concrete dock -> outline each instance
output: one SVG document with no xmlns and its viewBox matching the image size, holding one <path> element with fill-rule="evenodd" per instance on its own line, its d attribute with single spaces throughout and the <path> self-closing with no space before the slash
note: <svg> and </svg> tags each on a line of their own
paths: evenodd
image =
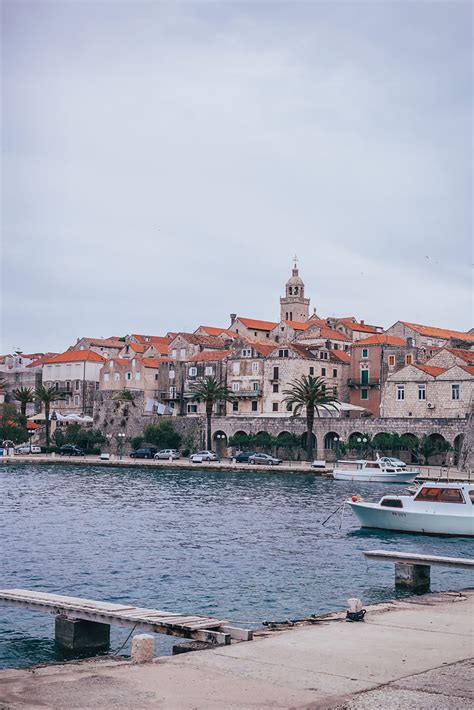
<svg viewBox="0 0 474 710">
<path fill-rule="evenodd" d="M 188 710 L 240 708 L 332 708 L 362 710 L 370 708 L 461 710 L 473 704 L 474 696 L 474 590 L 426 595 L 367 607 L 365 623 L 346 623 L 343 614 L 334 614 L 317 624 L 296 626 L 284 631 L 265 631 L 252 642 L 158 659 L 146 665 L 133 665 L 124 660 L 100 659 L 25 670 L 7 670 L 0 673 L 0 709 L 5 710 L 88 710 L 94 708 L 122 710 L 157 708 Z"/>
</svg>

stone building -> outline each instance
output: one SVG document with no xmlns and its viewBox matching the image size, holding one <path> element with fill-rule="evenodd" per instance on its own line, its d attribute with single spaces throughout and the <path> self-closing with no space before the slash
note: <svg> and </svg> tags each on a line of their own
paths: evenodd
<svg viewBox="0 0 474 710">
<path fill-rule="evenodd" d="M 169 333 L 165 336 L 156 336 L 136 334 L 132 334 L 125 336 L 125 343 L 133 343 L 145 346 L 153 346 L 157 355 L 165 357 L 168 355 L 168 350 L 170 342 L 178 333 Z M 149 356 L 145 348 L 144 352 L 145 356 Z"/>
<path fill-rule="evenodd" d="M 454 365 L 465 365 L 474 366 L 474 350 L 469 350 L 458 348 L 445 347 L 441 349 L 428 360 L 427 359 L 426 364 L 441 367 L 447 368 Z"/>
<path fill-rule="evenodd" d="M 367 324 L 363 320 L 359 321 L 353 317 L 338 318 L 334 317 L 326 318 L 326 324 L 330 327 L 346 336 L 350 341 L 355 342 L 371 335 L 382 334 L 384 329 L 380 326 L 376 326 Z"/>
<path fill-rule="evenodd" d="M 214 336 L 199 335 L 181 332 L 176 335 L 171 341 L 168 348 L 168 356 L 175 360 L 182 362 L 187 361 L 199 353 L 209 351 L 226 349 L 232 342 L 232 338 L 224 339 Z"/>
<path fill-rule="evenodd" d="M 20 410 L 20 403 L 16 401 L 13 395 L 13 390 L 21 388 L 30 388 L 33 392 L 42 384 L 42 358 L 45 356 L 41 353 L 27 354 L 17 352 L 3 357 L 0 366 L 0 376 L 5 382 L 3 393 L 5 400 L 9 403 L 16 405 L 17 409 Z M 26 412 L 27 416 L 34 414 L 38 407 L 36 403 L 32 402 L 27 405 Z M 48 353 L 46 357 L 51 357 L 55 355 L 54 353 Z"/>
<path fill-rule="evenodd" d="M 105 358 L 114 357 L 118 356 L 119 352 L 123 346 L 125 340 L 117 337 L 103 338 L 90 338 L 84 337 L 82 338 L 78 338 L 76 344 L 69 348 L 70 351 L 91 351 L 96 353 Z"/>
<path fill-rule="evenodd" d="M 400 417 L 427 418 L 465 418 L 471 410 L 474 390 L 474 367 L 466 365 L 454 365 L 446 368 L 423 364 L 412 364 L 405 367 L 389 375 L 383 387 L 382 394 L 381 413 L 384 418 Z"/>
<path fill-rule="evenodd" d="M 260 416 L 263 411 L 263 391 L 265 358 L 277 346 L 274 341 L 267 341 L 263 342 L 243 338 L 234 342 L 232 351 L 227 360 L 227 385 L 235 399 L 227 409 L 230 416 Z"/>
<path fill-rule="evenodd" d="M 314 346 L 325 346 L 327 349 L 349 351 L 351 346 L 351 340 L 345 335 L 328 326 L 325 321 L 317 318 L 311 318 L 309 322 L 311 324 L 308 328 L 300 329 L 295 338 L 295 342 L 307 347 Z"/>
<path fill-rule="evenodd" d="M 231 323 L 230 330 L 238 336 L 247 338 L 253 340 L 262 340 L 271 338 L 271 334 L 278 324 L 278 323 L 271 321 L 267 321 L 247 318 L 231 314 Z"/>
<path fill-rule="evenodd" d="M 66 400 L 57 400 L 53 407 L 60 412 L 79 413 L 88 416 L 92 415 L 95 392 L 99 389 L 100 373 L 102 367 L 106 361 L 106 358 L 91 350 L 70 350 L 50 358 L 44 358 L 42 366 L 42 382 L 45 387 L 54 386 L 58 391 L 65 392 Z"/>
<path fill-rule="evenodd" d="M 280 321 L 293 321 L 297 323 L 303 323 L 307 321 L 309 317 L 309 311 L 310 299 L 305 298 L 304 291 L 305 287 L 303 281 L 299 275 L 297 264 L 295 259 L 291 277 L 288 280 L 285 286 L 285 296 L 280 298 Z"/>
<path fill-rule="evenodd" d="M 434 355 L 438 349 L 447 346 L 468 349 L 474 349 L 474 335 L 469 333 L 400 321 L 398 321 L 386 330 L 387 334 L 401 337 L 405 339 L 410 338 L 418 348 L 424 351 L 425 359 Z"/>
<path fill-rule="evenodd" d="M 350 404 L 363 407 L 378 417 L 381 413 L 381 395 L 383 386 L 388 376 L 409 364 L 414 364 L 418 362 L 418 356 L 417 349 L 412 342 L 399 337 L 382 334 L 378 334 L 353 342 L 351 350 L 351 363 L 349 380 Z"/>
<path fill-rule="evenodd" d="M 227 376 L 227 359 L 232 351 L 230 350 L 215 350 L 199 352 L 187 361 L 181 364 L 184 372 L 184 395 L 185 413 L 188 415 L 201 414 L 205 414 L 205 402 L 192 400 L 192 385 L 197 382 L 206 378 L 212 377 L 225 385 Z M 216 415 L 224 416 L 226 414 L 228 405 L 226 402 L 217 402 L 214 408 Z"/>
<path fill-rule="evenodd" d="M 108 391 L 117 392 L 128 390 L 134 394 L 143 393 L 143 399 L 146 409 L 146 413 L 152 413 L 157 409 L 163 414 L 162 408 L 157 407 L 160 403 L 164 405 L 169 403 L 168 391 L 169 387 L 169 374 L 174 366 L 172 361 L 168 358 L 154 357 L 136 357 L 130 358 L 111 358 L 103 365 L 100 374 L 99 390 L 103 392 Z"/>
</svg>

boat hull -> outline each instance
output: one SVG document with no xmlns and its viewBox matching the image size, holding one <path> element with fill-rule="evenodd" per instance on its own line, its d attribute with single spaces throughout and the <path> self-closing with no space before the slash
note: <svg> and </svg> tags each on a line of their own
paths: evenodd
<svg viewBox="0 0 474 710">
<path fill-rule="evenodd" d="M 412 511 L 382 507 L 378 504 L 359 502 L 348 502 L 359 520 L 362 528 L 373 528 L 405 532 L 468 537 L 474 537 L 474 516 L 468 514 L 464 515 L 446 514 L 432 512 Z"/>
<path fill-rule="evenodd" d="M 418 471 L 388 472 L 374 470 L 372 471 L 366 470 L 359 470 L 347 471 L 335 469 L 333 473 L 334 479 L 338 480 L 364 482 L 409 483 L 413 482 L 417 475 Z"/>
</svg>

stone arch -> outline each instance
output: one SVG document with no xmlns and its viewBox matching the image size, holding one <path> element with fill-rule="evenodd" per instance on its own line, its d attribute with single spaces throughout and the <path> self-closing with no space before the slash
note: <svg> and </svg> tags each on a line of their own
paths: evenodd
<svg viewBox="0 0 474 710">
<path fill-rule="evenodd" d="M 317 453 L 317 440 L 316 436 L 314 432 L 312 432 L 313 446 L 313 455 L 315 456 Z M 305 431 L 302 435 L 302 448 L 306 450 L 307 444 L 307 431 Z"/>
<path fill-rule="evenodd" d="M 434 450 L 426 456 L 427 459 L 426 463 L 433 465 L 444 465 L 452 459 L 452 454 L 450 454 L 448 450 L 450 446 L 443 435 L 438 432 L 434 432 L 427 437 L 428 441 L 432 443 Z"/>
<path fill-rule="evenodd" d="M 324 450 L 327 451 L 331 451 L 335 448 L 336 442 L 340 437 L 339 436 L 336 432 L 330 431 L 325 435 L 324 440 Z"/>
<path fill-rule="evenodd" d="M 400 458 L 408 463 L 419 463 L 419 457 L 417 451 L 419 444 L 419 436 L 412 432 L 405 432 L 400 435 L 401 445 L 399 455 Z"/>
<path fill-rule="evenodd" d="M 461 456 L 464 440 L 464 433 L 459 433 L 454 437 L 453 442 L 453 461 L 454 465 L 458 466 L 461 460 Z"/>
<path fill-rule="evenodd" d="M 223 430 L 218 430 L 213 433 L 213 447 L 216 452 L 221 458 L 227 456 L 227 452 L 228 442 L 227 435 Z"/>
</svg>

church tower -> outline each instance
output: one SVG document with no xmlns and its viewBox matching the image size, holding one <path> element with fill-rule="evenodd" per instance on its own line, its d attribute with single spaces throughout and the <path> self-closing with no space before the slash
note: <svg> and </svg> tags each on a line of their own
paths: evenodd
<svg viewBox="0 0 474 710">
<path fill-rule="evenodd" d="M 280 298 L 280 321 L 287 320 L 298 322 L 306 322 L 309 317 L 309 309 L 310 299 L 304 297 L 304 283 L 299 274 L 297 263 L 297 258 L 295 255 L 294 260 L 294 264 L 291 277 L 287 281 L 285 289 L 285 296 Z"/>
</svg>

